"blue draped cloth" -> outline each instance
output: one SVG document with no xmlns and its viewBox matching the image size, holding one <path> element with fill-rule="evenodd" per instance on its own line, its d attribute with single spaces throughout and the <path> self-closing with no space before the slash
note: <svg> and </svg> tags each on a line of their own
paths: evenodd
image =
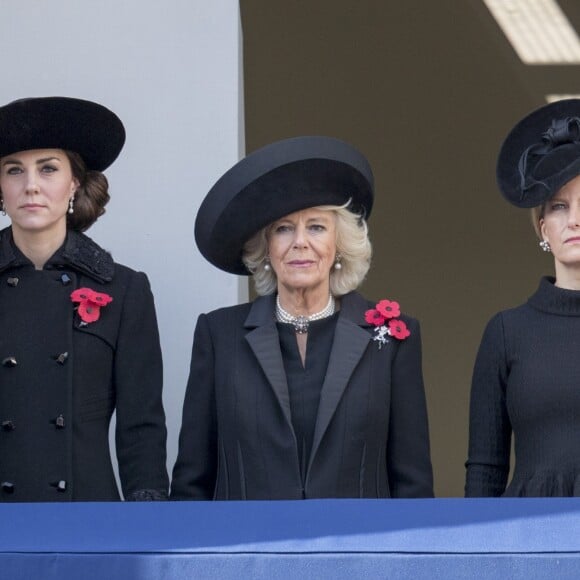
<svg viewBox="0 0 580 580">
<path fill-rule="evenodd" d="M 556 499 L 325 500 L 262 502 L 179 502 L 140 503 L 0 504 L 0 579 L 105 579 L 109 580 L 211 578 L 228 579 L 253 578 L 284 579 L 425 578 L 577 578 L 580 568 L 580 499 Z"/>
</svg>

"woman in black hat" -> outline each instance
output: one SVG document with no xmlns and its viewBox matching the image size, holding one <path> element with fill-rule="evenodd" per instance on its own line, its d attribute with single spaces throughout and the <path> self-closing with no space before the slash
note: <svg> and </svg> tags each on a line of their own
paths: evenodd
<svg viewBox="0 0 580 580">
<path fill-rule="evenodd" d="M 152 295 L 146 276 L 114 262 L 109 254 L 82 233 L 102 214 L 109 199 L 107 179 L 101 172 L 115 160 L 125 141 L 124 127 L 116 115 L 99 104 L 77 99 L 53 97 L 18 100 L 0 108 L 0 202 L 2 211 L 12 222 L 0 235 L 0 501 L 25 501 L 118 500 L 119 496 L 110 457 L 108 434 L 111 415 L 116 410 L 116 444 L 123 495 L 128 500 L 163 499 L 167 494 L 168 480 L 165 465 L 165 422 L 161 396 L 162 372 L 159 339 Z"/>
<path fill-rule="evenodd" d="M 199 317 L 194 339 L 190 376 L 185 399 L 178 457 L 173 474 L 172 497 L 176 499 L 292 499 L 334 497 L 429 497 L 433 495 L 426 408 L 422 377 L 419 323 L 400 313 L 398 304 L 384 299 L 374 306 L 355 291 L 369 268 L 371 251 L 366 222 L 373 202 L 373 177 L 366 158 L 346 143 L 326 137 L 302 137 L 274 143 L 244 158 L 220 179 L 205 198 L 196 220 L 196 240 L 201 253 L 215 266 L 233 274 L 253 275 L 259 297 L 252 303 L 221 309 Z"/>
<path fill-rule="evenodd" d="M 483 337 L 474 370 L 471 399 L 469 457 L 467 463 L 466 496 L 580 496 L 580 359 L 577 348 L 580 343 L 580 100 L 572 99 L 549 104 L 531 113 L 516 125 L 505 140 L 499 155 L 497 173 L 499 187 L 506 198 L 518 207 L 531 208 L 540 247 L 554 257 L 555 277 L 542 277 L 538 290 L 521 306 L 499 313 L 489 322 Z M 515 440 L 515 469 L 508 485 L 512 432 Z"/>
</svg>

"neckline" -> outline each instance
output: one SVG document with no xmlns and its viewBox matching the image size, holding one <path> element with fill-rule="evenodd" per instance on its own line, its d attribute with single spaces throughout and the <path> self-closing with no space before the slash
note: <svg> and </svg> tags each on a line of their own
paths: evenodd
<svg viewBox="0 0 580 580">
<path fill-rule="evenodd" d="M 83 233 L 69 230 L 63 244 L 45 264 L 44 269 L 49 269 L 54 267 L 63 266 L 71 267 L 101 283 L 109 282 L 113 279 L 115 266 L 111 255 Z M 0 231 L 0 273 L 10 267 L 25 266 L 29 264 L 34 267 L 32 263 L 16 246 L 13 240 L 11 227 L 10 226 Z"/>
<path fill-rule="evenodd" d="M 336 303 L 332 294 L 329 294 L 329 299 L 327 304 L 321 311 L 308 315 L 300 315 L 296 316 L 289 313 L 281 306 L 279 294 L 276 297 L 276 307 L 275 311 L 277 321 L 282 323 L 294 325 L 293 326 L 297 334 L 307 334 L 310 323 L 327 318 L 335 313 L 336 307 Z"/>
<path fill-rule="evenodd" d="M 340 313 L 337 309 L 332 315 L 316 320 L 311 321 L 309 328 L 320 328 L 327 324 L 337 320 Z M 278 328 L 283 330 L 287 330 L 293 334 L 296 334 L 294 327 L 291 323 L 275 320 L 276 324 Z"/>
<path fill-rule="evenodd" d="M 555 285 L 555 277 L 547 276 L 541 279 L 539 286 L 535 293 L 529 298 L 528 303 L 531 307 L 541 311 L 564 316 L 580 316 L 580 290 L 572 290 L 560 288 Z"/>
</svg>

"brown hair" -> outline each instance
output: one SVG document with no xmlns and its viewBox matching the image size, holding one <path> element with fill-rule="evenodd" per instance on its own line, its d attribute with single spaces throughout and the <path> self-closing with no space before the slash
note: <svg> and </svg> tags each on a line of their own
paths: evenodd
<svg viewBox="0 0 580 580">
<path fill-rule="evenodd" d="M 87 170 L 85 163 L 80 155 L 71 151 L 65 150 L 65 153 L 70 163 L 73 176 L 78 180 L 79 184 L 74 196 L 74 212 L 71 214 L 67 214 L 67 226 L 75 231 L 84 232 L 101 216 L 105 213 L 105 207 L 110 199 L 108 191 L 108 180 L 101 171 Z"/>
</svg>

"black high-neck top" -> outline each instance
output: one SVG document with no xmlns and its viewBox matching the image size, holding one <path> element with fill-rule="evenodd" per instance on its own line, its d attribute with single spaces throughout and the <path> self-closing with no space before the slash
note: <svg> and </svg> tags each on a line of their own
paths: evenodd
<svg viewBox="0 0 580 580">
<path fill-rule="evenodd" d="M 327 369 L 335 330 L 338 317 L 338 312 L 330 317 L 311 322 L 309 326 L 305 362 L 304 366 L 300 356 L 294 327 L 290 324 L 277 323 L 280 343 L 288 385 L 292 423 L 295 433 L 303 483 L 307 469 L 313 442 L 321 390 Z"/>
<path fill-rule="evenodd" d="M 541 280 L 538 290 L 522 306 L 499 313 L 488 324 L 481 343 L 474 370 L 470 409 L 470 439 L 467 465 L 466 496 L 579 496 L 580 490 L 580 291 L 562 289 L 554 286 L 554 279 L 547 277 Z M 511 482 L 507 485 L 510 465 L 510 447 L 512 432 L 514 436 L 515 463 Z"/>
<path fill-rule="evenodd" d="M 529 298 L 528 303 L 531 307 L 540 311 L 553 314 L 565 316 L 580 316 L 580 291 L 564 289 L 555 286 L 555 279 L 552 277 L 545 277 L 541 279 L 539 287 L 535 293 Z"/>
</svg>

